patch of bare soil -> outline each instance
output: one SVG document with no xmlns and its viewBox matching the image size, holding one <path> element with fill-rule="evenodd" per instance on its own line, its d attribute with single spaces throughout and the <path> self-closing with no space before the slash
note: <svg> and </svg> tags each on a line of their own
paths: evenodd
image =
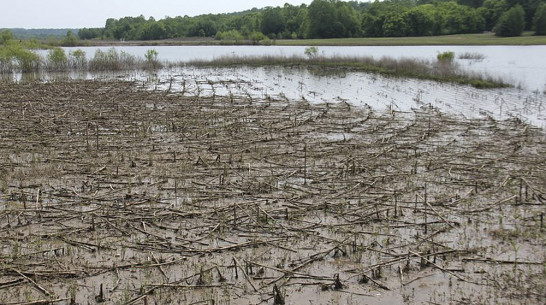
<svg viewBox="0 0 546 305">
<path fill-rule="evenodd" d="M 248 97 L 203 97 L 177 93 L 144 90 L 132 82 L 62 81 L 48 83 L 0 84 L 0 304 L 468 304 L 540 304 L 546 297 L 545 231 L 546 193 L 546 138 L 543 131 L 516 120 L 472 119 L 448 116 L 428 106 L 406 113 L 357 108 L 345 103 L 312 105 L 304 101 L 278 100 L 253 100 Z"/>
</svg>

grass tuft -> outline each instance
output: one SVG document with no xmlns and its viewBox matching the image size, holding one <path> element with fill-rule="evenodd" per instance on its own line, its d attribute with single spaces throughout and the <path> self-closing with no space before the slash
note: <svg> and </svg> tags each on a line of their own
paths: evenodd
<svg viewBox="0 0 546 305">
<path fill-rule="evenodd" d="M 474 60 L 479 61 L 484 60 L 486 56 L 484 54 L 472 52 L 466 52 L 458 55 L 458 58 L 464 60 Z"/>
</svg>

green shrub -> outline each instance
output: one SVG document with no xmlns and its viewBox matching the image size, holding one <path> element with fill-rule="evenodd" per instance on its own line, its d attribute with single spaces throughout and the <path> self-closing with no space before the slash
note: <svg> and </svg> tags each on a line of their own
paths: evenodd
<svg viewBox="0 0 546 305">
<path fill-rule="evenodd" d="M 139 67 L 139 61 L 135 56 L 128 53 L 122 50 L 119 54 L 119 59 L 120 65 L 122 70 L 133 69 L 135 69 Z"/>
<path fill-rule="evenodd" d="M 161 63 L 159 62 L 158 57 L 159 53 L 154 49 L 150 49 L 146 51 L 145 56 L 146 64 L 146 68 L 152 69 L 156 69 L 161 67 Z"/>
<path fill-rule="evenodd" d="M 215 39 L 225 41 L 231 41 L 238 42 L 243 40 L 244 38 L 242 34 L 239 31 L 235 30 L 229 30 L 231 31 L 220 32 L 220 31 L 216 34 Z"/>
<path fill-rule="evenodd" d="M 5 47 L 0 47 L 0 73 L 8 73 L 12 72 L 13 68 L 13 60 L 12 56 Z"/>
<path fill-rule="evenodd" d="M 34 72 L 39 70 L 41 64 L 41 60 L 40 56 L 32 51 L 25 48 L 23 44 L 17 43 L 11 41 L 5 43 L 0 54 L 0 60 L 4 69 L 8 68 L 11 70 L 16 69 L 20 69 L 22 73 L 29 72 Z"/>
<path fill-rule="evenodd" d="M 157 61 L 158 55 L 159 53 L 154 49 L 150 49 L 146 51 L 145 55 L 146 61 L 150 62 L 155 61 Z"/>
<path fill-rule="evenodd" d="M 249 39 L 252 40 L 253 44 L 258 44 L 261 40 L 265 39 L 265 35 L 263 33 L 259 32 L 253 32 L 249 35 Z"/>
<path fill-rule="evenodd" d="M 314 59 L 318 57 L 318 53 L 319 51 L 317 47 L 315 46 L 310 46 L 312 47 L 307 47 L 304 52 L 305 55 L 310 59 Z"/>
<path fill-rule="evenodd" d="M 5 29 L 7 30 L 3 30 L 0 34 L 0 41 L 3 45 L 4 44 L 9 41 L 14 39 L 15 37 L 13 33 L 9 30 Z"/>
<path fill-rule="evenodd" d="M 270 37 L 265 37 L 261 42 L 261 44 L 266 46 L 270 46 L 272 45 L 274 41 L 269 38 Z"/>
<path fill-rule="evenodd" d="M 87 67 L 87 63 L 86 54 L 84 50 L 79 49 L 77 50 L 72 51 L 69 53 L 70 59 L 70 65 L 75 69 L 82 70 L 80 69 L 84 69 Z"/>
<path fill-rule="evenodd" d="M 122 70 L 135 69 L 139 67 L 139 63 L 135 56 L 123 51 L 119 52 L 114 48 L 111 48 L 107 51 L 103 51 L 99 49 L 95 52 L 94 58 L 90 60 L 89 65 L 89 69 L 92 71 L 118 71 Z"/>
<path fill-rule="evenodd" d="M 33 38 L 34 39 L 26 40 L 22 40 L 23 47 L 27 49 L 34 50 L 40 50 L 45 49 L 44 44 L 43 44 L 39 41 L 38 40 Z"/>
<path fill-rule="evenodd" d="M 439 62 L 446 63 L 452 63 L 455 57 L 455 53 L 451 51 L 448 51 L 440 53 L 437 55 L 437 59 Z"/>
<path fill-rule="evenodd" d="M 61 44 L 64 46 L 76 46 L 78 42 L 78 38 L 72 31 L 68 31 L 65 37 L 62 39 Z"/>
<path fill-rule="evenodd" d="M 68 68 L 68 59 L 65 52 L 62 48 L 58 47 L 57 47 L 50 50 L 49 51 L 47 58 L 48 62 L 48 67 L 49 69 L 58 71 L 65 70 Z"/>
<path fill-rule="evenodd" d="M 15 57 L 18 62 L 19 66 L 19 67 L 23 73 L 30 72 L 35 72 L 39 70 L 41 62 L 40 56 L 35 53 L 28 50 L 24 50 L 20 52 L 15 56 Z"/>
</svg>

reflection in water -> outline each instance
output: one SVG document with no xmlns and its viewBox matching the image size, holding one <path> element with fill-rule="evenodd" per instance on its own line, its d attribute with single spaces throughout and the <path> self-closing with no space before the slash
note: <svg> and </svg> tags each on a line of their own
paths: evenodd
<svg viewBox="0 0 546 305">
<path fill-rule="evenodd" d="M 33 72 L 33 73 L 22 73 L 19 81 L 24 83 L 29 82 L 39 81 L 42 80 L 42 74 L 37 72 Z"/>
<path fill-rule="evenodd" d="M 31 73 L 15 73 L 7 75 L 7 74 L 2 75 L 2 81 L 9 82 L 15 82 L 24 83 L 40 81 L 64 81 L 74 79 L 91 79 L 95 77 L 87 72 L 33 72 Z"/>
<path fill-rule="evenodd" d="M 0 73 L 0 81 L 5 82 L 11 82 L 15 81 L 15 75 L 12 73 Z"/>
</svg>

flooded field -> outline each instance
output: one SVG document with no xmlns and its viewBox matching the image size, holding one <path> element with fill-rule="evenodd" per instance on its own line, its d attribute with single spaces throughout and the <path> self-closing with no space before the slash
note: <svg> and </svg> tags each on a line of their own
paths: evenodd
<svg viewBox="0 0 546 305">
<path fill-rule="evenodd" d="M 301 100 L 314 104 L 345 102 L 357 107 L 368 107 L 380 111 L 392 109 L 397 111 L 408 112 L 413 108 L 428 105 L 450 114 L 470 118 L 482 118 L 490 116 L 500 120 L 515 118 L 542 128 L 546 128 L 546 97 L 543 92 L 526 90 L 515 88 L 505 88 L 484 90 L 455 84 L 405 78 L 387 77 L 377 74 L 336 70 L 330 71 L 320 68 L 313 70 L 303 68 L 275 67 L 261 68 L 251 67 L 229 68 L 199 68 L 188 67 L 180 69 L 163 70 L 156 74 L 125 75 L 126 78 L 144 82 L 150 89 L 177 91 L 209 97 L 218 96 L 240 95 L 255 99 L 278 99 Z"/>
<path fill-rule="evenodd" d="M 0 83 L 1 114 L 0 181 L 0 304 L 541 304 L 546 296 L 546 237 L 544 219 L 546 208 L 546 137 L 538 119 L 542 112 L 543 93 L 517 95 L 517 91 L 499 91 L 497 101 L 491 92 L 423 82 L 430 91 L 418 92 L 407 80 L 404 87 L 391 83 L 371 86 L 387 90 L 379 107 L 371 104 L 378 94 L 358 100 L 346 99 L 322 83 L 323 92 L 308 89 L 299 80 L 281 77 L 271 90 L 243 77 L 215 77 L 212 69 L 203 78 L 180 74 L 134 81 L 60 80 L 49 82 Z M 498 106 L 490 110 L 469 102 L 478 114 L 470 116 L 442 105 L 475 98 Z M 510 109 L 516 100 L 527 101 L 528 114 Z M 424 102 L 428 94 L 452 94 L 456 89 L 463 93 Z M 357 83 L 373 83 L 373 75 L 366 80 L 342 82 L 348 88 Z M 300 87 L 301 93 L 283 93 L 283 88 Z M 268 77 L 276 78 L 275 70 L 260 70 Z M 308 77 L 329 82 L 329 78 Z"/>
<path fill-rule="evenodd" d="M 422 60 L 434 60 L 439 53 L 451 51 L 456 55 L 455 62 L 466 70 L 500 77 L 512 85 L 521 87 L 529 91 L 546 91 L 546 58 L 542 55 L 546 53 L 546 46 L 387 46 L 318 46 L 319 55 L 328 58 L 339 56 L 358 57 L 370 56 L 376 59 L 387 57 L 396 59 L 407 58 Z M 244 57 L 277 56 L 304 56 L 306 46 L 155 46 L 151 47 L 139 46 L 119 46 L 115 49 L 139 57 L 144 57 L 149 48 L 157 51 L 160 60 L 174 62 L 186 62 L 196 60 L 211 60 L 223 57 L 236 55 Z M 88 58 L 92 58 L 97 50 L 108 51 L 109 47 L 85 47 L 83 48 L 64 48 L 67 53 L 76 50 L 81 49 L 86 53 Z M 480 56 L 476 59 L 462 58 L 466 54 L 476 54 Z M 41 55 L 45 56 L 47 52 L 43 51 Z"/>
</svg>

